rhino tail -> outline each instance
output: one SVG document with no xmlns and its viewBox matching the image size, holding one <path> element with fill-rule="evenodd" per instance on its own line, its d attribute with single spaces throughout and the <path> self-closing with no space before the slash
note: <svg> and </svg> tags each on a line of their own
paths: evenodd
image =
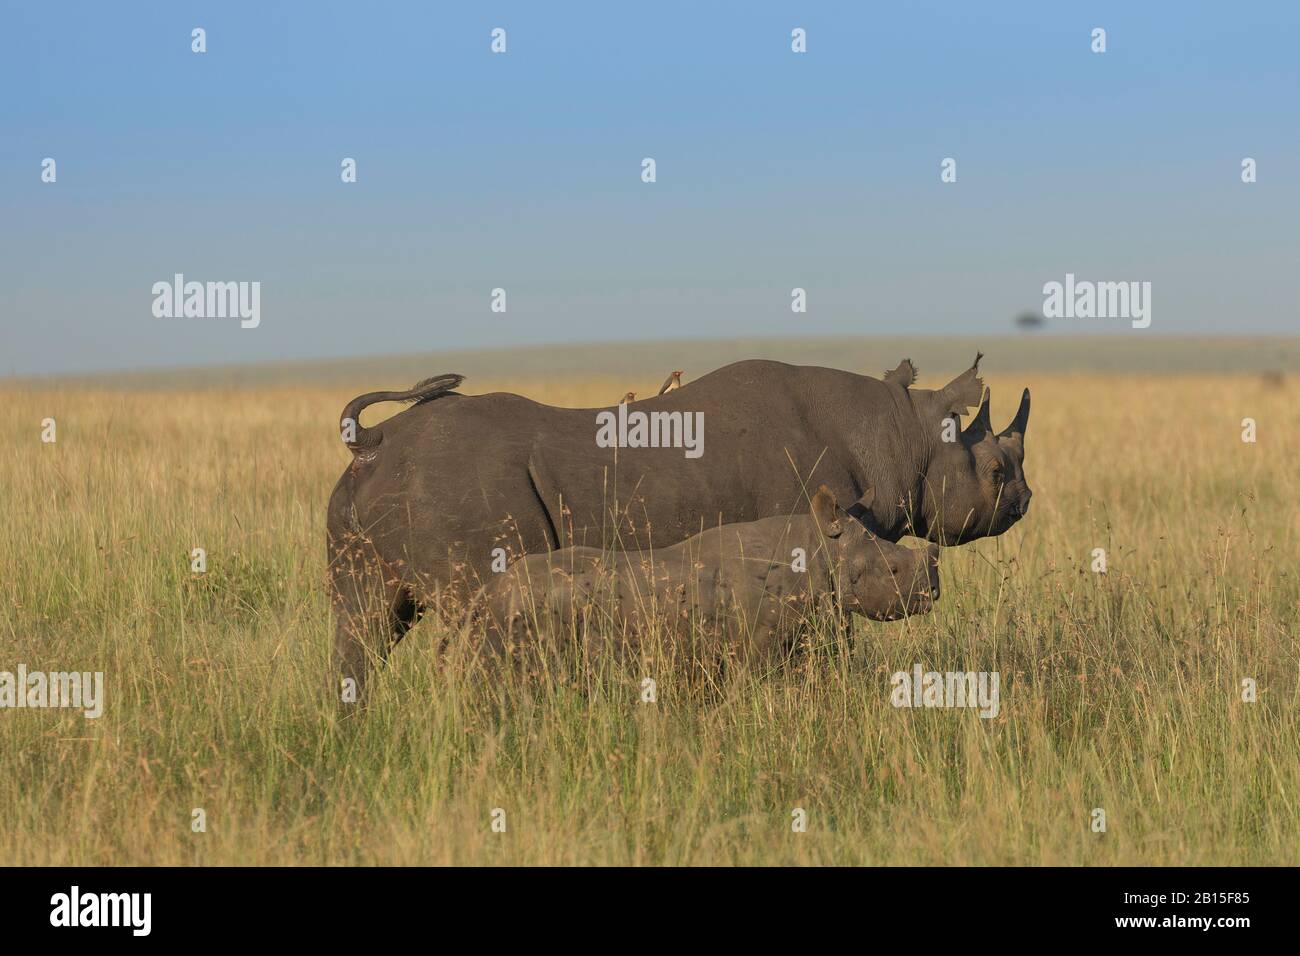
<svg viewBox="0 0 1300 956">
<path fill-rule="evenodd" d="M 445 374 L 425 379 L 406 391 L 379 391 L 362 394 L 349 402 L 341 413 L 340 430 L 345 442 L 354 455 L 376 449 L 382 441 L 382 432 L 376 428 L 369 428 L 360 424 L 359 417 L 362 410 L 372 404 L 391 401 L 415 404 L 426 402 L 450 393 L 464 382 L 464 376 L 457 374 Z"/>
</svg>

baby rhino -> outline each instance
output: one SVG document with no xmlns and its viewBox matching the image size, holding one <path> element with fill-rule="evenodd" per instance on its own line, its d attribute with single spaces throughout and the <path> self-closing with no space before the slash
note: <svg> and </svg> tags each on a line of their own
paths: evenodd
<svg viewBox="0 0 1300 956">
<path fill-rule="evenodd" d="M 579 546 L 522 557 L 481 589 L 472 619 L 486 625 L 486 651 L 509 656 L 559 652 L 575 638 L 592 648 L 607 644 L 617 653 L 634 652 L 656 635 L 670 651 L 717 659 L 778 660 L 793 652 L 810 617 L 846 611 L 885 621 L 928 612 L 939 594 L 937 545 L 912 550 L 874 536 L 838 506 L 833 493 L 823 484 L 811 500 L 811 514 L 773 517 L 709 529 L 674 546 L 650 551 L 613 551 Z M 869 508 L 875 492 L 870 489 L 857 504 Z"/>
</svg>

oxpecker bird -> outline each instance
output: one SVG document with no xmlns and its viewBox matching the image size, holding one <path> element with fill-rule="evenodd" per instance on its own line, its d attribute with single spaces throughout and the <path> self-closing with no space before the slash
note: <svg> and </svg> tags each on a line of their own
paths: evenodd
<svg viewBox="0 0 1300 956">
<path fill-rule="evenodd" d="M 678 370 L 672 372 L 669 377 L 665 380 L 658 392 L 659 396 L 682 386 L 681 378 L 682 371 Z"/>
</svg>

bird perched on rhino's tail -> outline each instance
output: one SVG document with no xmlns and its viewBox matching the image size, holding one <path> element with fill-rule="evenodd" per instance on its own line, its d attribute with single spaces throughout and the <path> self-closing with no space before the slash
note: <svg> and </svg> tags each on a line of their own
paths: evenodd
<svg viewBox="0 0 1300 956">
<path fill-rule="evenodd" d="M 683 373 L 680 369 L 671 373 L 660 388 L 657 394 L 662 395 L 675 389 L 682 387 L 681 377 Z"/>
</svg>

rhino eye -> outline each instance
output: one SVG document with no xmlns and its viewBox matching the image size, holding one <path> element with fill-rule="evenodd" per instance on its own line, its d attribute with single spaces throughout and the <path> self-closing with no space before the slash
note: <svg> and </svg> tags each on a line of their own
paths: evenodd
<svg viewBox="0 0 1300 956">
<path fill-rule="evenodd" d="M 991 469 L 990 473 L 993 480 L 998 483 L 1002 482 L 1004 478 L 1004 467 L 1000 464 L 994 464 Z"/>
</svg>

